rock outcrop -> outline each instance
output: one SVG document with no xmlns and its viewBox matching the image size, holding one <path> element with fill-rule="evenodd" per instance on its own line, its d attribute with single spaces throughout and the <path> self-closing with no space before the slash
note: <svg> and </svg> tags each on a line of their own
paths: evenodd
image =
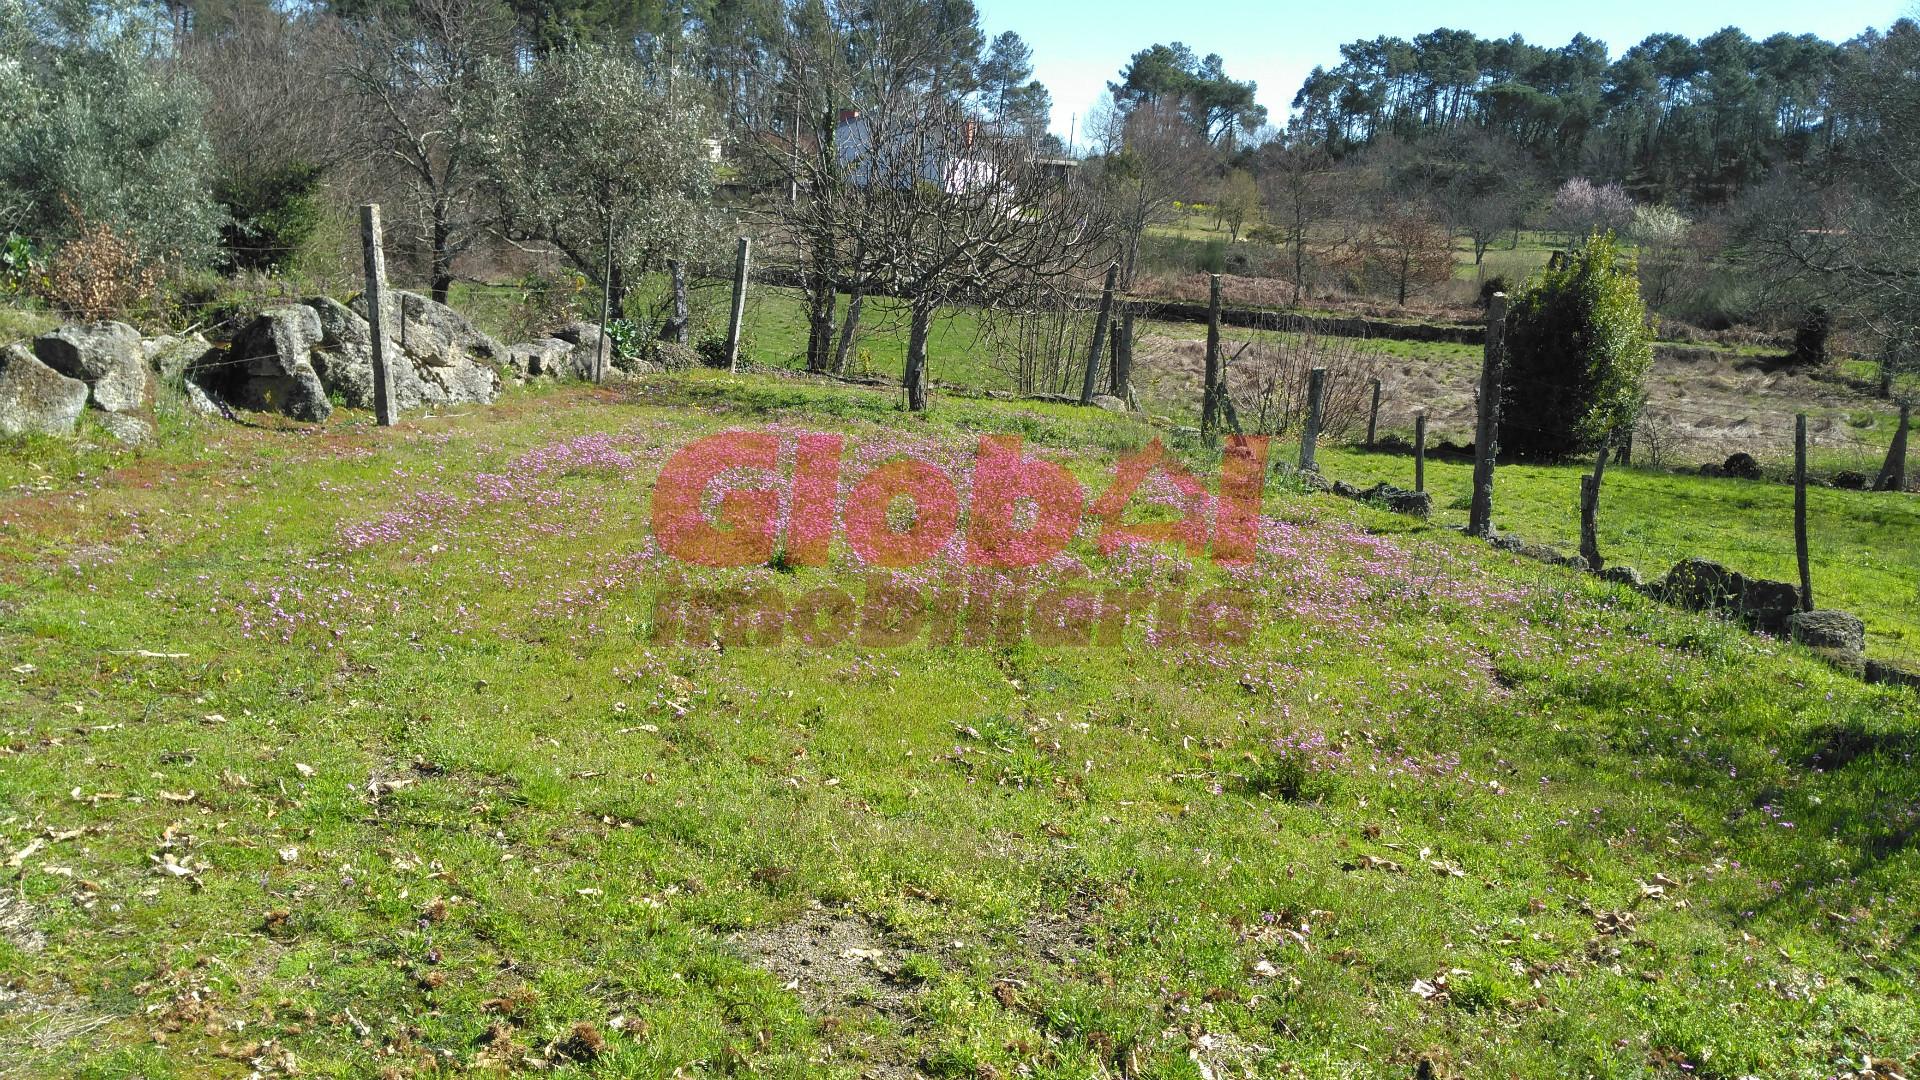
<svg viewBox="0 0 1920 1080">
<path fill-rule="evenodd" d="M 35 339 L 32 352 L 50 369 L 87 385 L 89 403 L 106 414 L 102 423 L 116 438 L 129 443 L 142 442 L 153 434 L 147 411 L 152 398 L 152 378 L 141 336 L 133 327 L 117 322 L 98 322 L 60 327 Z"/>
<path fill-rule="evenodd" d="M 1598 574 L 1602 580 L 1636 589 L 1643 587 L 1642 575 L 1635 567 L 1623 564 L 1615 564 L 1604 568 Z"/>
<path fill-rule="evenodd" d="M 1788 619 L 1789 633 L 1792 639 L 1813 649 L 1829 660 L 1856 673 L 1864 674 L 1865 629 L 1863 621 L 1849 612 L 1827 609 L 1793 612 Z"/>
<path fill-rule="evenodd" d="M 388 300 L 389 362 L 393 373 L 396 405 L 402 412 L 426 404 L 437 405 L 490 403 L 498 396 L 501 382 L 497 367 L 509 364 L 509 350 L 453 309 L 413 292 L 394 290 Z M 371 354 L 364 296 L 356 298 L 348 311 L 359 323 L 337 325 L 332 339 L 351 375 L 341 374 L 340 386 L 365 387 L 367 407 L 371 405 Z"/>
<path fill-rule="evenodd" d="M 1721 466 L 1719 475 L 1730 478 L 1756 480 L 1761 478 L 1761 469 L 1755 458 L 1744 452 L 1736 452 L 1728 457 Z"/>
<path fill-rule="evenodd" d="M 85 382 L 60 373 L 44 363 L 23 345 L 13 343 L 0 350 L 0 435 L 44 434 L 49 435 L 71 435 L 88 400 L 90 390 Z"/>
<path fill-rule="evenodd" d="M 1710 560 L 1689 558 L 1676 565 L 1666 576 L 1661 592 L 1669 601 L 1691 609 L 1719 611 L 1740 619 L 1759 631 L 1784 637 L 1788 630 L 1788 620 L 1800 608 L 1798 587 L 1789 583 L 1747 577 Z"/>
<path fill-rule="evenodd" d="M 313 308 L 302 305 L 284 305 L 261 312 L 236 335 L 225 354 L 213 353 L 192 365 L 187 376 L 215 397 L 249 410 L 279 413 L 299 421 L 320 422 L 331 414 L 332 402 L 310 359 L 324 341 L 320 318 Z"/>
<path fill-rule="evenodd" d="M 371 409 L 374 405 L 371 327 L 361 311 L 325 297 L 265 310 L 236 335 L 229 349 L 190 364 L 187 377 L 209 397 L 249 409 L 280 413 L 301 421 L 322 421 L 330 415 L 335 399 L 351 408 Z M 493 365 L 506 362 L 506 350 L 452 309 L 412 293 L 396 292 L 388 309 L 390 386 L 396 411 L 405 412 L 428 406 L 492 402 L 498 395 L 501 377 Z"/>
</svg>

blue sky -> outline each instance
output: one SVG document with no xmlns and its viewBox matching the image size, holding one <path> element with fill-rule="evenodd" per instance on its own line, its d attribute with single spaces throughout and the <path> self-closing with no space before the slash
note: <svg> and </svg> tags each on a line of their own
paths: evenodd
<svg viewBox="0 0 1920 1080">
<path fill-rule="evenodd" d="M 988 35 L 1016 30 L 1034 49 L 1036 73 L 1054 95 L 1053 127 L 1064 139 L 1073 115 L 1082 118 L 1133 52 L 1157 42 L 1183 41 L 1199 55 L 1221 53 L 1231 76 L 1258 82 L 1260 102 L 1282 123 L 1293 94 L 1315 64 L 1337 64 L 1339 44 L 1380 35 L 1410 37 L 1443 26 L 1472 30 L 1487 38 L 1518 32 L 1532 43 L 1558 46 L 1580 31 L 1606 42 L 1615 55 L 1652 33 L 1672 32 L 1698 38 L 1733 24 L 1758 39 L 1780 31 L 1844 40 L 1869 27 L 1884 27 L 1913 11 L 1913 0 L 1748 0 L 1744 3 L 1625 0 L 1588 4 L 1557 0 L 1490 0 L 1472 5 L 1444 5 L 1412 0 L 1376 0 L 1372 2 L 1264 3 L 1257 0 L 1204 0 L 1187 4 L 1154 0 L 975 0 Z"/>
</svg>

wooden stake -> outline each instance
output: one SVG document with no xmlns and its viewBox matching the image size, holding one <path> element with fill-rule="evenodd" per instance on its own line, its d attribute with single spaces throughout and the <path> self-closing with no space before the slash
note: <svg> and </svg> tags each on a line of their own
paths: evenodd
<svg viewBox="0 0 1920 1080">
<path fill-rule="evenodd" d="M 1415 467 L 1414 488 L 1415 492 L 1424 492 L 1424 477 L 1427 417 L 1424 409 L 1416 413 L 1415 428 L 1414 466 Z"/>
<path fill-rule="evenodd" d="M 1374 451 L 1376 443 L 1377 422 L 1380 408 L 1382 386 L 1380 378 L 1373 378 L 1371 382 L 1372 396 L 1365 447 L 1368 452 Z"/>
<path fill-rule="evenodd" d="M 1079 403 L 1084 406 L 1090 406 L 1094 397 L 1102 350 L 1107 345 L 1108 327 L 1119 268 L 1116 260 L 1110 264 L 1107 270 L 1095 327 L 1088 351 L 1081 394 Z"/>
<path fill-rule="evenodd" d="M 361 217 L 367 312 L 370 334 L 370 352 L 373 382 L 373 403 L 377 426 L 391 426 L 395 421 L 395 405 L 386 349 L 387 343 L 384 296 L 386 289 L 379 204 L 361 205 Z"/>
<path fill-rule="evenodd" d="M 1473 478 L 1468 534 L 1484 538 L 1490 537 L 1493 487 L 1501 400 L 1501 383 L 1505 350 L 1504 335 L 1508 300 L 1504 293 L 1496 293 L 1492 298 L 1488 314 L 1487 333 L 1479 395 Z"/>
<path fill-rule="evenodd" d="M 1299 457 L 1299 470 L 1304 471 L 1317 471 L 1316 455 L 1317 439 L 1321 424 L 1324 387 L 1327 368 L 1317 367 L 1310 370 L 1306 423 L 1303 427 Z"/>
<path fill-rule="evenodd" d="M 726 351 L 728 369 L 737 373 L 739 364 L 739 345 L 744 315 L 751 244 L 750 237 L 738 237 L 732 299 Z"/>
<path fill-rule="evenodd" d="M 1796 416 L 1794 522 L 1797 560 L 1800 578 L 1802 610 L 1810 611 L 1814 608 L 1810 568 L 1806 499 L 1806 460 L 1807 454 L 1806 415 L 1802 413 Z"/>
<path fill-rule="evenodd" d="M 1210 445 L 1216 439 L 1219 419 L 1218 386 L 1220 375 L 1220 344 L 1221 276 L 1213 273 L 1210 277 L 1208 328 L 1205 360 L 1201 428 L 1202 439 Z"/>
</svg>

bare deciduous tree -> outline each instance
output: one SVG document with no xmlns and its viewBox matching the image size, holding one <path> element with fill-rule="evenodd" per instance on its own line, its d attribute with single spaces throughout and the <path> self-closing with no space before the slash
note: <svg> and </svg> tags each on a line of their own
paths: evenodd
<svg viewBox="0 0 1920 1080">
<path fill-rule="evenodd" d="M 1850 132 L 1848 169 L 1831 172 L 1782 173 L 1748 199 L 1739 227 L 1747 265 L 1759 271 L 1775 294 L 1827 308 L 1862 332 L 1881 363 L 1881 396 L 1892 396 L 1897 373 L 1920 370 L 1920 85 L 1911 75 L 1920 65 L 1920 26 L 1904 19 L 1886 33 L 1859 43 L 1836 92 Z"/>
<path fill-rule="evenodd" d="M 1175 104 L 1146 103 L 1133 107 L 1118 130 L 1118 145 L 1095 164 L 1094 172 L 1107 200 L 1122 248 L 1120 286 L 1131 288 L 1140 269 L 1140 244 L 1149 227 L 1173 220 L 1173 201 L 1190 191 L 1198 182 L 1200 168 L 1211 159 L 1211 147 Z"/>
<path fill-rule="evenodd" d="M 1332 159 L 1322 146 L 1303 144 L 1285 147 L 1275 143 L 1260 159 L 1260 178 L 1267 204 L 1267 232 L 1288 256 L 1291 266 L 1292 302 L 1297 305 L 1303 298 L 1312 265 L 1323 255 L 1336 254 L 1352 245 L 1347 226 L 1352 216 L 1345 212 L 1343 190 Z"/>
<path fill-rule="evenodd" d="M 512 56 L 512 15 L 499 0 L 412 0 L 405 15 L 383 15 L 355 23 L 341 74 L 360 102 L 358 122 L 352 125 L 362 141 L 360 148 L 401 183 L 408 199 L 407 214 L 419 229 L 418 239 L 427 252 L 433 299 L 444 302 L 454 277 L 453 262 L 482 232 L 490 204 L 483 191 L 488 63 Z"/>
<path fill-rule="evenodd" d="M 1367 235 L 1368 260 L 1376 272 L 1384 275 L 1395 290 L 1398 303 L 1404 306 L 1412 294 L 1449 280 L 1454 266 L 1451 242 L 1427 206 L 1407 200 L 1392 200 L 1379 207 Z"/>
</svg>

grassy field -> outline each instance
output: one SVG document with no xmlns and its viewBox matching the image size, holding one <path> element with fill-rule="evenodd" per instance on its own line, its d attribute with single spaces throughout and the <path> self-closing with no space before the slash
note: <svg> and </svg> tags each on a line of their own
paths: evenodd
<svg viewBox="0 0 1920 1080">
<path fill-rule="evenodd" d="M 1638 469 L 1610 468 L 1604 477 L 1599 532 L 1602 553 L 1609 561 L 1634 565 L 1650 577 L 1660 576 L 1684 557 L 1710 558 L 1749 575 L 1798 582 L 1793 535 L 1793 488 L 1788 484 L 1701 477 Z M 1911 541 L 1920 531 L 1920 500 L 1908 494 L 1859 492 L 1815 487 L 1808 492 L 1809 547 L 1815 598 L 1821 606 L 1852 610 L 1868 625 L 1870 653 L 1908 661 L 1920 660 L 1920 551 Z M 1591 467 L 1508 465 L 1496 470 L 1495 528 L 1574 553 L 1578 548 L 1579 477 Z M 1367 486 L 1379 481 L 1412 487 L 1412 457 L 1339 448 L 1317 455 L 1328 476 Z M 1428 459 L 1426 482 L 1434 497 L 1436 524 L 1464 525 L 1471 486 L 1471 461 Z"/>
<path fill-rule="evenodd" d="M 701 435 L 741 426 L 840 432 L 869 464 L 906 451 L 961 469 L 980 432 L 1019 434 L 1101 491 L 1115 459 L 1153 434 L 1132 419 L 1066 408 L 939 399 L 928 417 L 902 416 L 890 393 L 693 373 L 622 388 L 513 391 L 497 406 L 380 429 L 344 410 L 321 430 L 211 426 L 132 453 L 33 443 L 0 446 L 0 868 L 0 1074 L 50 1077 L 433 1076 L 473 1071 L 638 1077 L 1769 1076 L 1890 1075 L 1920 1066 L 1920 1018 L 1910 1006 L 1920 905 L 1914 695 L 1845 678 L 1799 650 L 1362 506 L 1269 484 L 1257 563 L 1231 572 L 1178 554 L 1098 556 L 1084 534 L 1069 551 L 1094 581 L 1191 588 L 1234 582 L 1255 599 L 1252 641 L 1228 648 L 1129 634 L 1125 647 L 692 647 L 650 641 L 654 591 L 677 573 L 644 527 L 652 482 L 668 452 Z M 801 588 L 861 578 L 842 551 L 833 566 L 713 572 L 713 580 Z M 1511 473 L 1502 475 L 1501 524 L 1525 524 Z M 1329 452 L 1335 476 L 1395 464 Z M 1618 524 L 1637 484 L 1624 476 L 1607 495 Z"/>
<path fill-rule="evenodd" d="M 1503 238 L 1489 248 L 1480 264 L 1475 263 L 1471 239 L 1461 238 L 1454 240 L 1454 267 L 1452 276 L 1457 280 L 1477 281 L 1503 275 L 1513 282 L 1521 281 L 1545 265 L 1553 251 L 1564 246 L 1564 239 L 1556 235 L 1535 230 L 1522 230 L 1517 235 Z M 1198 259 L 1208 243 L 1230 244 L 1230 231 L 1216 221 L 1209 211 L 1178 213 L 1172 221 L 1148 228 L 1149 235 L 1189 243 L 1168 246 L 1166 254 Z M 1246 237 L 1259 223 L 1250 221 L 1242 230 L 1242 243 L 1254 243 Z"/>
</svg>

